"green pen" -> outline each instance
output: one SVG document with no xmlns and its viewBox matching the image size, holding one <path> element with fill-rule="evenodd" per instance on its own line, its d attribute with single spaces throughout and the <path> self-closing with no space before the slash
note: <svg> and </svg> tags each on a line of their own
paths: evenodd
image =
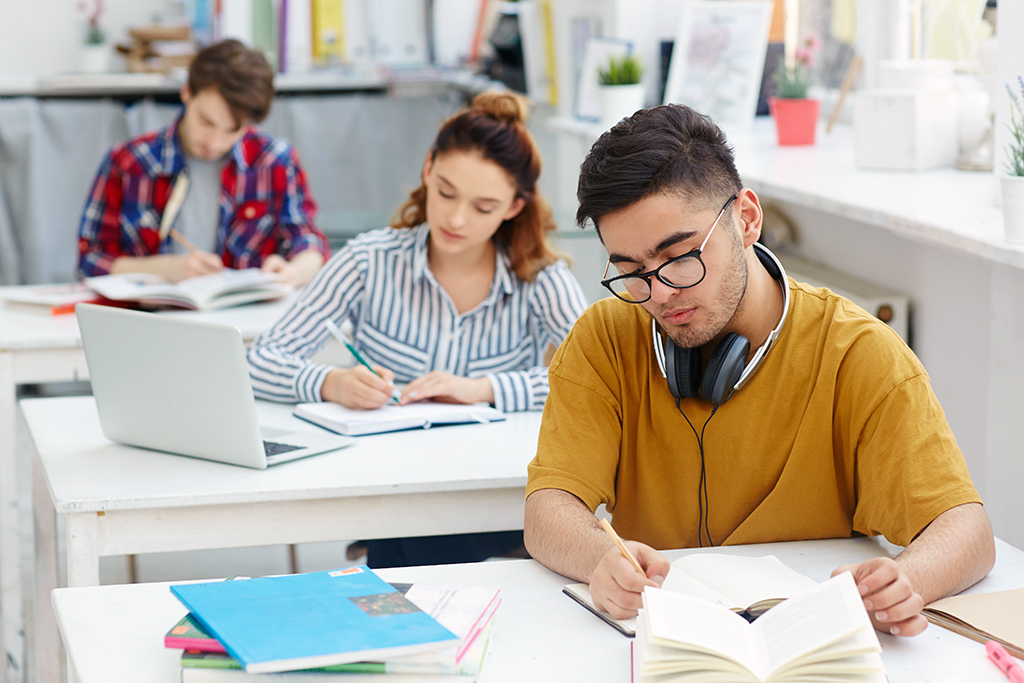
<svg viewBox="0 0 1024 683">
<path fill-rule="evenodd" d="M 368 369 L 376 376 L 380 377 L 379 373 L 375 371 L 350 342 L 346 339 L 341 331 L 333 321 L 326 319 L 325 325 L 334 338 L 343 344 L 353 356 L 356 361 Z M 400 398 L 401 394 L 399 390 L 393 387 L 391 391 L 391 399 L 396 403 L 400 403 Z"/>
</svg>

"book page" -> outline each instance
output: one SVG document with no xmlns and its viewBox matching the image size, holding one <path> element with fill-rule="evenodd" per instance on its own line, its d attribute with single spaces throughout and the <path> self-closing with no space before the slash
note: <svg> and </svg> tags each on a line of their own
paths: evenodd
<svg viewBox="0 0 1024 683">
<path fill-rule="evenodd" d="M 773 671 L 796 659 L 848 638 L 859 631 L 865 631 L 873 642 L 874 650 L 880 649 L 852 577 L 847 571 L 819 585 L 810 593 L 782 603 L 769 611 L 751 625 L 752 633 L 760 646 L 756 654 L 760 667 L 762 662 L 766 673 Z"/>
<path fill-rule="evenodd" d="M 236 270 L 226 268 L 220 272 L 189 278 L 181 281 L 175 286 L 200 308 L 208 306 L 215 297 L 231 292 L 267 288 L 274 288 L 277 284 L 273 276 L 266 274 L 255 268 Z"/>
<path fill-rule="evenodd" d="M 129 273 L 91 277 L 84 280 L 85 284 L 102 296 L 114 300 L 135 300 L 152 296 L 181 298 L 175 295 L 176 286 L 156 275 L 145 273 Z"/>
<path fill-rule="evenodd" d="M 670 568 L 661 589 L 706 600 L 719 605 L 728 609 L 739 608 L 745 608 L 746 604 L 740 604 L 706 584 L 700 581 L 673 564 Z"/>
<path fill-rule="evenodd" d="M 813 580 L 789 568 L 774 556 L 750 557 L 717 553 L 695 553 L 681 557 L 672 563 L 673 568 L 678 569 L 718 594 L 724 596 L 728 607 L 745 609 L 761 600 L 796 597 L 816 588 L 819 584 Z"/>
<path fill-rule="evenodd" d="M 362 410 L 350 409 L 335 403 L 324 402 L 297 404 L 295 414 L 328 428 L 346 434 L 364 434 L 418 427 L 429 427 L 434 424 L 476 423 L 487 423 L 504 419 L 504 414 L 486 405 L 465 405 L 428 402 L 413 403 L 402 406 L 389 404 L 374 410 Z"/>
<path fill-rule="evenodd" d="M 749 644 L 751 626 L 744 618 L 725 608 L 701 599 L 675 593 L 662 589 L 646 587 L 642 596 L 644 628 L 652 644 L 719 655 L 754 673 L 757 665 Z M 700 656 L 703 666 L 712 667 L 714 663 Z M 735 668 L 721 662 L 715 669 Z"/>
</svg>

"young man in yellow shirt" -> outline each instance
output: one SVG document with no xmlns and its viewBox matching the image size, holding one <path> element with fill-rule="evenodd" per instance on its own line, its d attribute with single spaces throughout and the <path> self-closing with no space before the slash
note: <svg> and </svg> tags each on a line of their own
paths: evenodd
<svg viewBox="0 0 1024 683">
<path fill-rule="evenodd" d="M 589 583 L 596 604 L 617 617 L 635 615 L 644 585 L 659 585 L 670 567 L 659 549 L 883 534 L 906 549 L 894 559 L 880 558 L 835 570 L 851 570 L 876 628 L 899 635 L 917 635 L 928 624 L 920 612 L 924 604 L 972 585 L 990 571 L 995 557 L 991 526 L 921 363 L 892 330 L 850 302 L 828 291 L 788 280 L 776 258 L 758 243 L 763 216 L 757 195 L 741 183 L 724 136 L 711 120 L 682 105 L 642 110 L 598 139 L 580 169 L 578 224 L 593 221 L 610 258 L 604 284 L 615 294 L 586 311 L 554 357 L 538 452 L 528 471 L 525 539 L 532 556 L 561 574 Z M 592 512 L 602 503 L 612 512 L 614 526 L 645 569 L 646 579 L 635 572 L 601 529 Z"/>
</svg>

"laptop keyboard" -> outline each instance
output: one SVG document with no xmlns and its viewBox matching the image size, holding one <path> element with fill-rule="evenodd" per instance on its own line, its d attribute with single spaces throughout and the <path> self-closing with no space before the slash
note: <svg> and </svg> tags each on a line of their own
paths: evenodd
<svg viewBox="0 0 1024 683">
<path fill-rule="evenodd" d="M 263 442 L 266 455 L 268 459 L 274 456 L 297 450 L 303 447 L 299 446 L 263 440 Z"/>
</svg>

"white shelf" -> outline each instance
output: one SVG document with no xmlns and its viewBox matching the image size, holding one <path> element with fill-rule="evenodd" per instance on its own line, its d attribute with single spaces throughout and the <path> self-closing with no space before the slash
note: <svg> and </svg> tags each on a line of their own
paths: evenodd
<svg viewBox="0 0 1024 683">
<path fill-rule="evenodd" d="M 815 146 L 781 147 L 776 143 L 773 120 L 760 116 L 749 130 L 730 135 L 738 169 L 744 183 L 763 197 L 797 204 L 884 228 L 898 235 L 1024 270 L 1024 246 L 1009 243 L 1004 239 L 1002 212 L 996 204 L 997 181 L 992 173 L 964 171 L 948 168 L 924 171 L 893 171 L 860 169 L 855 164 L 853 128 L 837 125 L 829 135 L 820 126 Z M 553 131 L 576 137 L 588 147 L 603 131 L 603 126 L 563 117 L 551 119 L 547 124 Z"/>
</svg>

